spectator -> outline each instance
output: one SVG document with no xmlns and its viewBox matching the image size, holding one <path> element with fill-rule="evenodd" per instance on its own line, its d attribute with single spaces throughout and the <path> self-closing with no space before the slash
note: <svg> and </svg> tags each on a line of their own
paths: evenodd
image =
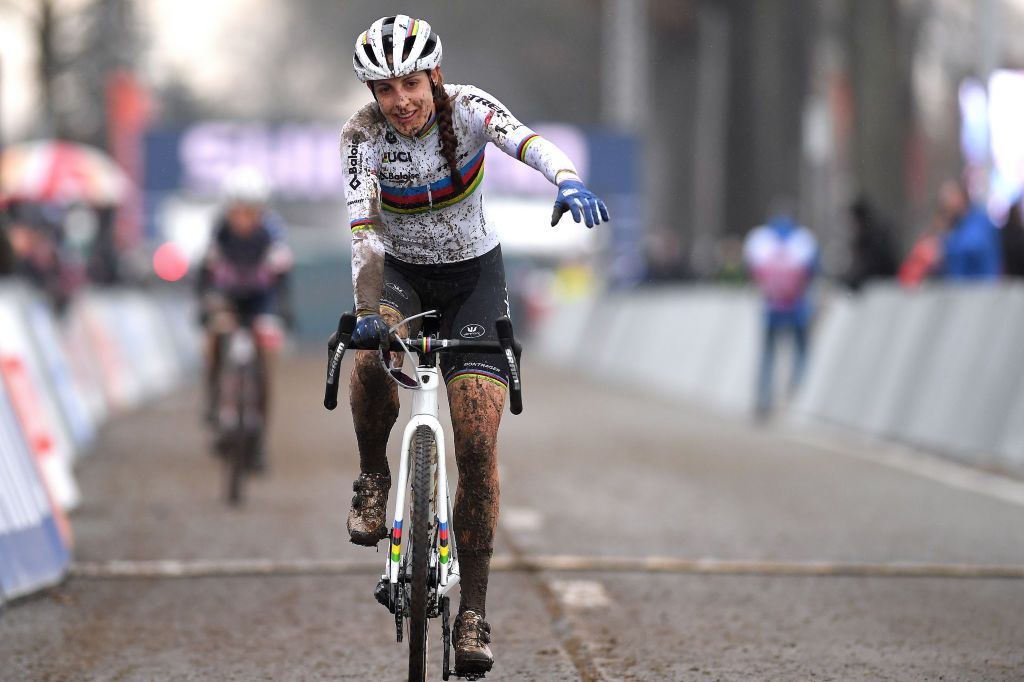
<svg viewBox="0 0 1024 682">
<path fill-rule="evenodd" d="M 808 229 L 797 224 L 788 209 L 781 208 L 768 223 L 752 230 L 744 245 L 744 260 L 763 296 L 765 311 L 764 340 L 757 389 L 756 415 L 760 418 L 767 417 L 771 411 L 773 396 L 774 363 L 777 341 L 781 334 L 790 333 L 794 339 L 795 355 L 790 385 L 791 392 L 797 388 L 801 380 L 806 361 L 808 342 L 808 332 L 812 309 L 809 293 L 809 287 L 818 266 L 818 249 L 816 239 Z"/>
<path fill-rule="evenodd" d="M 859 290 L 868 280 L 894 277 L 897 272 L 897 261 L 888 225 L 884 222 L 868 199 L 862 196 L 850 206 L 852 224 L 851 263 L 843 279 L 852 290 Z"/>
<path fill-rule="evenodd" d="M 5 209 L 0 208 L 0 277 L 8 276 L 12 274 L 14 270 L 14 254 L 8 234 L 8 223 Z"/>
<path fill-rule="evenodd" d="M 1022 220 L 1022 203 L 1020 199 L 1011 206 L 1006 220 L 1001 231 L 1001 243 L 1003 259 L 1003 274 L 1008 277 L 1024 277 L 1024 220 Z"/>
<path fill-rule="evenodd" d="M 940 214 L 945 224 L 947 231 L 943 240 L 942 271 L 946 280 L 991 280 L 999 277 L 1001 268 L 1000 243 L 997 230 L 982 207 L 971 203 L 969 196 L 963 184 L 954 180 L 944 182 L 940 190 Z"/>
<path fill-rule="evenodd" d="M 917 286 L 926 279 L 936 276 L 940 271 L 942 255 L 942 241 L 947 230 L 946 222 L 937 214 L 933 220 L 931 226 L 919 235 L 915 241 L 909 253 L 900 266 L 898 276 L 900 283 L 906 287 L 912 288 Z"/>
<path fill-rule="evenodd" d="M 60 247 L 63 234 L 62 215 L 56 207 L 44 204 L 21 203 L 13 205 L 11 212 L 11 221 L 8 231 L 13 258 L 13 273 L 45 293 L 57 310 L 62 310 L 70 298 L 74 284 L 62 255 Z"/>
</svg>

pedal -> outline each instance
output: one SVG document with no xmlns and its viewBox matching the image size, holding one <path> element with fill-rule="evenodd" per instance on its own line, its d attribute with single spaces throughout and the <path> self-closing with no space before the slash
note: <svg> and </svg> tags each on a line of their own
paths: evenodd
<svg viewBox="0 0 1024 682">
<path fill-rule="evenodd" d="M 381 578 L 374 590 L 374 597 L 379 603 L 387 608 L 390 613 L 394 614 L 394 607 L 391 601 L 391 589 L 390 582 L 385 578 Z"/>
</svg>

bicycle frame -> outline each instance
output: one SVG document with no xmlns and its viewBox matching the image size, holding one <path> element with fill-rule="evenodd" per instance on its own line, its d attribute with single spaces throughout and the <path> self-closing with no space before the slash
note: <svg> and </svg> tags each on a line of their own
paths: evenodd
<svg viewBox="0 0 1024 682">
<path fill-rule="evenodd" d="M 409 488 L 410 458 L 410 449 L 415 432 L 419 426 L 427 426 L 434 434 L 437 451 L 436 469 L 433 473 L 435 496 L 433 507 L 437 522 L 439 548 L 437 553 L 431 552 L 431 570 L 439 564 L 439 583 L 436 596 L 442 597 L 460 581 L 454 535 L 450 532 L 449 521 L 452 512 L 446 472 L 444 432 L 438 417 L 438 393 L 440 382 L 440 373 L 437 367 L 421 367 L 415 368 L 421 388 L 412 392 L 412 413 L 403 435 L 400 458 L 398 482 L 389 552 L 384 575 L 392 586 L 392 591 L 399 580 L 401 563 L 403 558 L 402 531 Z"/>
<path fill-rule="evenodd" d="M 436 316 L 436 311 L 428 311 L 403 320 L 389 329 L 390 342 L 372 345 L 367 341 L 357 349 L 379 352 L 384 369 L 401 388 L 413 389 L 412 413 L 402 437 L 395 504 L 385 569 L 374 596 L 395 615 L 397 640 L 402 642 L 405 625 L 410 628 L 410 675 L 421 679 L 422 663 L 426 661 L 426 619 L 440 617 L 442 625 L 443 657 L 442 678 L 448 680 L 451 639 L 448 592 L 460 582 L 458 551 L 450 525 L 453 509 L 447 479 L 444 432 L 438 417 L 438 394 L 442 376 L 437 366 L 437 354 L 443 352 L 479 352 L 503 355 L 508 363 L 510 380 L 509 391 L 511 412 L 518 415 L 522 410 L 521 382 L 518 367 L 520 347 L 514 338 L 511 323 L 506 316 L 495 321 L 498 341 L 436 338 L 437 327 L 425 325 L 416 339 L 402 338 L 395 331 L 415 318 Z M 329 343 L 324 407 L 332 411 L 338 406 L 339 367 L 356 325 L 356 315 L 343 314 Z M 413 538 L 422 537 L 422 520 L 412 519 L 410 541 L 403 547 L 402 539 L 411 488 L 422 492 L 425 483 L 430 500 L 412 499 L 412 505 L 421 511 L 426 506 L 427 549 L 412 546 Z M 436 454 L 427 480 L 423 471 L 413 472 L 413 449 L 416 448 L 416 460 L 422 462 L 428 453 L 423 448 L 425 434 L 420 429 L 430 431 Z M 418 355 L 415 383 L 389 363 L 388 353 L 401 353 L 412 362 L 414 353 Z M 413 563 L 425 567 L 426 576 L 412 575 Z M 407 603 L 407 583 L 409 587 L 413 606 Z"/>
</svg>

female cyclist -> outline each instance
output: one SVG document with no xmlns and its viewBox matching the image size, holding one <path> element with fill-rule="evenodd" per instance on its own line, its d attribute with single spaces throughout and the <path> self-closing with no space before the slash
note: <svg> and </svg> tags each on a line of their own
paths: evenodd
<svg viewBox="0 0 1024 682">
<path fill-rule="evenodd" d="M 368 85 L 374 100 L 353 115 L 342 129 L 341 152 L 352 238 L 352 269 L 357 321 L 353 344 L 377 343 L 387 334 L 388 325 L 425 309 L 440 310 L 442 337 L 494 338 L 496 319 L 509 314 L 502 258 L 495 226 L 484 210 L 480 185 L 487 142 L 540 172 L 558 187 L 552 226 L 567 211 L 590 227 L 610 218 L 604 203 L 583 186 L 572 162 L 558 148 L 523 125 L 496 98 L 472 86 L 444 85 L 439 65 L 442 54 L 441 40 L 426 21 L 402 15 L 380 18 L 356 40 L 353 64 L 357 78 Z M 451 354 L 442 361 L 452 419 L 459 479 L 454 508 L 456 541 L 459 549 L 461 596 L 454 637 L 456 674 L 483 673 L 492 668 L 489 627 L 485 621 L 485 599 L 499 499 L 495 448 L 508 380 L 503 364 L 488 354 Z M 361 465 L 347 526 L 353 543 L 371 546 L 386 537 L 385 507 L 391 482 L 385 446 L 400 409 L 397 391 L 372 351 L 358 352 L 351 380 L 351 405 Z"/>
</svg>

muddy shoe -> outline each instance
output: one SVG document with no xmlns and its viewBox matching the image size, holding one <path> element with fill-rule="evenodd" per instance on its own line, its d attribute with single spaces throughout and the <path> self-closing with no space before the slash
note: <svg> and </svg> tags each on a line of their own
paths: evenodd
<svg viewBox="0 0 1024 682">
<path fill-rule="evenodd" d="M 482 675 L 490 670 L 493 664 L 493 656 L 488 645 L 490 641 L 490 627 L 476 611 L 466 610 L 459 614 L 455 621 L 453 634 L 455 654 L 455 675 L 475 678 Z"/>
<path fill-rule="evenodd" d="M 373 474 L 362 473 L 353 484 L 354 495 L 352 499 L 352 506 L 348 517 L 347 526 L 352 543 L 365 546 L 374 546 L 387 536 L 385 521 L 387 498 L 392 480 L 388 474 L 373 473 Z"/>
</svg>

